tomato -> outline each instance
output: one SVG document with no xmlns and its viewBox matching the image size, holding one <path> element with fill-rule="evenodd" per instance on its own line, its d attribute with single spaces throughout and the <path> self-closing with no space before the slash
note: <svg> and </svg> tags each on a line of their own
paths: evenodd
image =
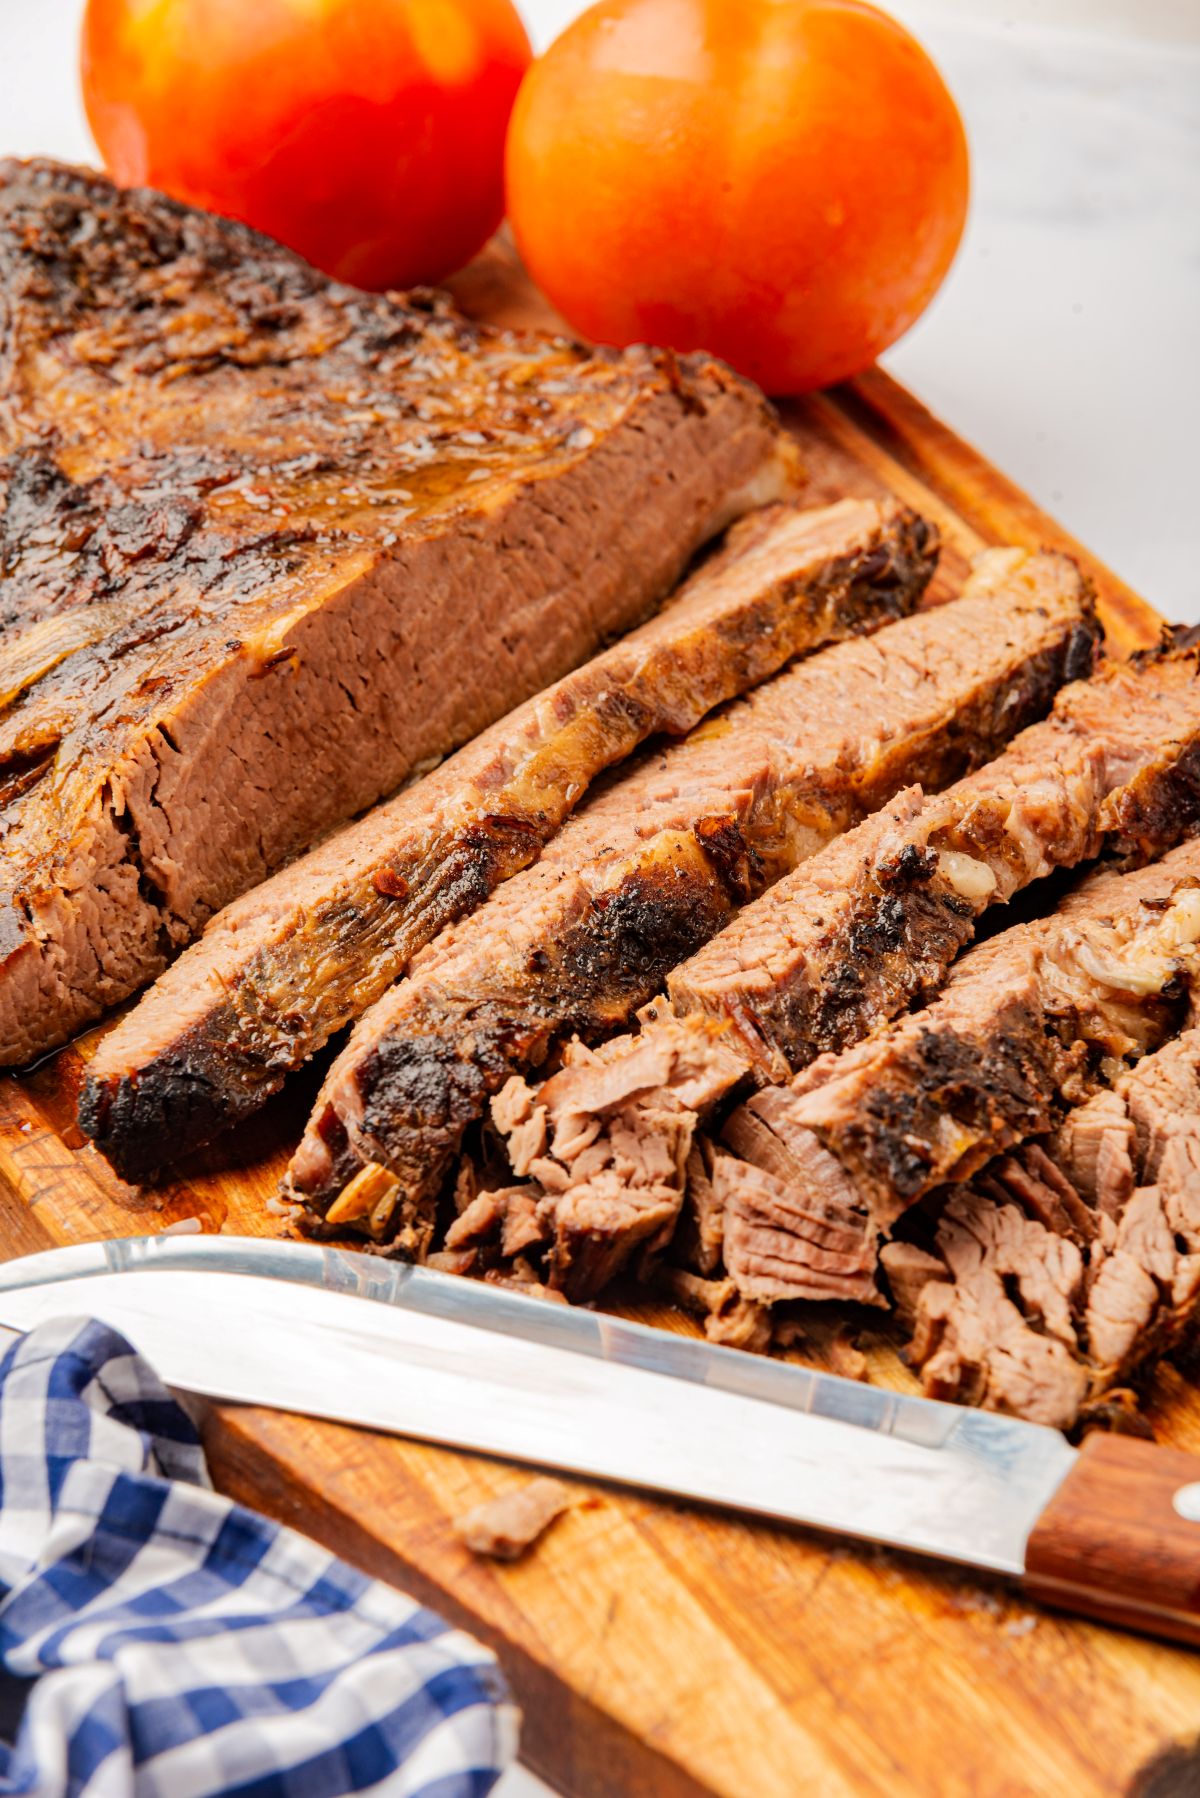
<svg viewBox="0 0 1200 1798">
<path fill-rule="evenodd" d="M 525 78 L 510 122 L 506 168 L 508 210 L 521 254 L 534 278 L 575 329 L 592 339 L 619 344 L 645 340 L 715 352 L 774 392 L 799 392 L 860 371 L 914 322 L 944 278 L 962 234 L 968 196 L 968 152 L 958 111 L 934 64 L 904 28 L 859 0 L 602 0 L 568 28 Z"/>
<path fill-rule="evenodd" d="M 120 184 L 146 184 L 244 221 L 281 240 L 333 275 L 371 288 L 437 280 L 472 257 L 503 216 L 503 137 L 514 97 L 532 53 L 512 0 L 88 0 L 83 29 L 82 70 L 87 114 L 105 162 Z"/>
</svg>

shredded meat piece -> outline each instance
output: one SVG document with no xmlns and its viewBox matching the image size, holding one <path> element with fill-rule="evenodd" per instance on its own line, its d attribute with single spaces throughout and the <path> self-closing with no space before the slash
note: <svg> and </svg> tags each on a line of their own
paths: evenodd
<svg viewBox="0 0 1200 1798">
<path fill-rule="evenodd" d="M 1111 1090 L 1097 1093 L 1070 1113 L 1052 1139 L 1049 1154 L 1082 1197 L 1095 1209 L 1111 1217 L 1117 1217 L 1134 1188 L 1133 1156 L 1136 1133 L 1123 1101 Z"/>
<path fill-rule="evenodd" d="M 1015 1153 L 998 1158 L 974 1184 L 978 1190 L 986 1190 L 1002 1202 L 1007 1198 L 1015 1198 L 1026 1212 L 1053 1232 L 1079 1243 L 1087 1241 L 1096 1233 L 1096 1223 L 1093 1213 L 1038 1143 L 1026 1143 Z"/>
<path fill-rule="evenodd" d="M 902 1317 L 914 1334 L 910 1351 L 930 1392 L 1010 1409 L 1034 1419 L 1070 1425 L 1082 1414 L 1099 1417 L 1107 1398 L 1138 1365 L 1180 1343 L 1200 1306 L 1200 1029 L 1193 1027 L 1115 1078 L 1115 1086 L 1078 1106 L 1053 1136 L 995 1161 L 969 1185 L 938 1201 L 931 1254 L 924 1247 L 895 1241 L 880 1254 Z M 1090 1206 L 1056 1162 L 1061 1153 L 1093 1196 Z M 1117 1181 L 1101 1172 L 1107 1140 L 1112 1158 L 1128 1165 Z"/>
<path fill-rule="evenodd" d="M 727 1154 L 715 1162 L 713 1186 L 724 1208 L 724 1262 L 742 1295 L 761 1302 L 794 1299 L 846 1299 L 877 1305 L 884 1303 L 875 1280 L 876 1256 L 874 1234 L 847 1181 L 836 1197 L 827 1186 L 817 1189 L 801 1181 L 788 1183 L 764 1169 Z M 814 1157 L 825 1156 L 819 1145 L 814 1147 Z"/>
<path fill-rule="evenodd" d="M 1084 1321 L 1095 1392 L 1113 1384 L 1140 1360 L 1179 1341 L 1192 1320 L 1200 1287 L 1200 1029 L 1192 1028 L 1119 1080 L 1114 1097 L 1124 1108 L 1136 1138 L 1141 1181 L 1115 1216 L 1106 1215 L 1094 1258 Z"/>
<path fill-rule="evenodd" d="M 686 1260 L 703 1274 L 712 1274 L 722 1261 L 724 1233 L 723 1203 L 713 1188 L 712 1173 L 716 1151 L 707 1137 L 699 1137 L 690 1149 L 686 1166 L 685 1208 L 677 1235 Z"/>
<path fill-rule="evenodd" d="M 1072 1305 L 1082 1287 L 1083 1265 L 1079 1250 L 1024 1214 L 1014 1205 L 999 1206 L 967 1188 L 950 1199 L 936 1235 L 951 1281 L 931 1280 L 920 1293 L 911 1356 L 921 1370 L 926 1392 L 932 1397 L 970 1402 L 1064 1429 L 1073 1422 L 1087 1390 L 1087 1373 L 1076 1357 Z M 1007 1294 L 1006 1281 L 1014 1282 L 1024 1310 Z"/>
<path fill-rule="evenodd" d="M 454 1521 L 455 1533 L 470 1551 L 479 1555 L 502 1560 L 515 1560 L 523 1554 L 541 1537 L 554 1521 L 575 1502 L 572 1491 L 556 1479 L 540 1477 L 525 1485 L 480 1505 Z"/>
<path fill-rule="evenodd" d="M 896 1240 L 882 1245 L 879 1258 L 889 1285 L 894 1311 L 904 1327 L 911 1331 L 915 1323 L 921 1294 L 930 1282 L 948 1282 L 952 1277 L 945 1263 L 940 1257 L 908 1241 Z"/>
<path fill-rule="evenodd" d="M 679 1268 L 669 1267 L 661 1271 L 660 1284 L 680 1306 L 702 1317 L 708 1339 L 720 1345 L 764 1353 L 769 1350 L 772 1340 L 772 1325 L 769 1311 L 763 1306 L 741 1296 L 732 1279 L 706 1279 Z"/>
<path fill-rule="evenodd" d="M 729 1081 L 721 1031 L 704 1020 L 667 1020 L 638 1038 L 633 1053 L 615 1053 L 610 1045 L 594 1051 L 578 1041 L 567 1046 L 562 1066 L 536 1093 L 520 1075 L 509 1079 L 492 1104 L 492 1122 L 506 1143 L 514 1173 L 532 1177 L 544 1197 L 524 1211 L 525 1246 L 547 1242 L 550 1283 L 575 1299 L 589 1298 L 639 1255 L 644 1262 L 658 1254 L 672 1234 L 682 1206 L 697 1115 Z M 506 1192 L 507 1216 L 516 1214 L 518 1187 Z"/>
</svg>

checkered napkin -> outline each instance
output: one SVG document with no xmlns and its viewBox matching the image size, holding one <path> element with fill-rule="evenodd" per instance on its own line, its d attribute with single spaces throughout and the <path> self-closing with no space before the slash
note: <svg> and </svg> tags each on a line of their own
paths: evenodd
<svg viewBox="0 0 1200 1798">
<path fill-rule="evenodd" d="M 0 1667 L 17 1679 L 34 1679 L 12 1748 L 0 1747 L 0 1791 L 49 1798 L 194 1798 L 217 1793 L 270 1798 L 324 1798 L 367 1791 L 397 1798 L 483 1798 L 514 1753 L 517 1720 L 494 1661 L 478 1644 L 389 1587 L 363 1576 L 303 1538 L 214 1494 L 197 1435 L 184 1412 L 122 1337 L 96 1322 L 63 1319 L 18 1338 L 0 1364 Z"/>
</svg>

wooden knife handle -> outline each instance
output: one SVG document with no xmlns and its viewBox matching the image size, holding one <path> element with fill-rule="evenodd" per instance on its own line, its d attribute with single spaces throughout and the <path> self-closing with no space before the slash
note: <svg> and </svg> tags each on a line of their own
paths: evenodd
<svg viewBox="0 0 1200 1798">
<path fill-rule="evenodd" d="M 1200 1647 L 1200 1457 L 1137 1439 L 1093 1434 L 1086 1439 L 1077 1461 L 1035 1526 L 1027 1546 L 1025 1587 L 1031 1595 L 1047 1604 Z"/>
</svg>

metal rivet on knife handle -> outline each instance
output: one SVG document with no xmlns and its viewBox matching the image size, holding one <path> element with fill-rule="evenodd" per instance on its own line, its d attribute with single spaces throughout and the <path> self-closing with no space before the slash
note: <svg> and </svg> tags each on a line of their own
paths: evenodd
<svg viewBox="0 0 1200 1798">
<path fill-rule="evenodd" d="M 1027 1545 L 1025 1587 L 1047 1604 L 1200 1647 L 1200 1530 L 1200 1458 L 1140 1440 L 1092 1435 L 1085 1442 L 1077 1460 L 1033 1528 Z"/>
</svg>

